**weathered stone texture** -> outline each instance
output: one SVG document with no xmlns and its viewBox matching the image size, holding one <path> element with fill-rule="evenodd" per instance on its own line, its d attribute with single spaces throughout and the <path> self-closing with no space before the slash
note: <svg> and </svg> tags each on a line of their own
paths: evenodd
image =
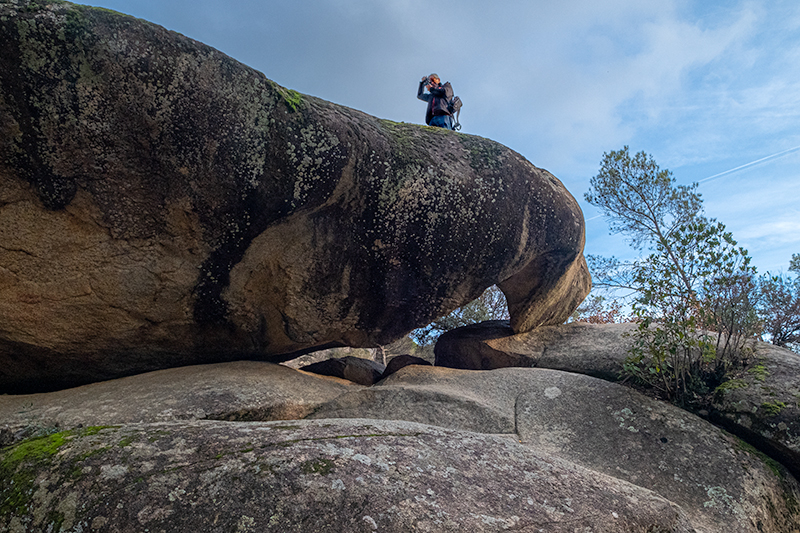
<svg viewBox="0 0 800 533">
<path fill-rule="evenodd" d="M 0 527 L 21 532 L 44 531 L 57 525 L 60 529 L 106 532 L 162 531 L 357 532 L 527 531 L 628 533 L 632 531 L 687 533 L 694 531 L 680 508 L 647 490 L 557 459 L 544 457 L 511 440 L 411 423 L 358 420 L 327 420 L 267 423 L 191 422 L 90 429 L 53 435 L 0 453 L 3 469 L 20 482 L 0 487 L 0 498 L 13 493 L 14 502 L 0 513 Z"/>
<path fill-rule="evenodd" d="M 352 471 L 357 488 L 342 476 L 325 481 L 324 488 L 340 478 L 347 488 L 336 506 L 356 508 L 367 500 L 392 520 L 391 505 L 408 509 L 406 519 L 434 530 L 448 530 L 436 521 L 446 514 L 458 523 L 471 524 L 468 509 L 480 507 L 489 487 L 500 487 L 509 499 L 485 505 L 507 511 L 483 514 L 505 521 L 488 524 L 489 532 L 513 524 L 541 523 L 536 510 L 523 504 L 526 520 L 517 506 L 520 493 L 551 501 L 563 489 L 576 503 L 555 517 L 554 528 L 569 517 L 584 520 L 579 508 L 593 509 L 596 516 L 604 516 L 609 504 L 605 497 L 622 481 L 648 490 L 635 496 L 647 498 L 650 490 L 678 507 L 696 529 L 708 533 L 788 533 L 800 528 L 800 485 L 780 463 L 696 416 L 671 405 L 657 402 L 625 387 L 578 374 L 544 369 L 524 368 L 471 371 L 417 365 L 405 367 L 373 387 L 362 387 L 268 363 L 246 362 L 169 369 L 58 392 L 23 396 L 0 396 L 0 444 L 12 445 L 0 450 L 0 504 L 0 531 L 6 519 L 35 531 L 46 529 L 41 520 L 60 513 L 74 524 L 109 518 L 108 507 L 89 505 L 72 518 L 62 508 L 76 494 L 88 494 L 88 487 L 105 487 L 106 473 L 119 466 L 128 467 L 126 489 L 116 496 L 127 508 L 150 507 L 170 510 L 176 521 L 162 524 L 196 524 L 194 513 L 206 520 L 222 506 L 233 516 L 262 504 L 270 519 L 277 514 L 272 508 L 301 503 L 311 513 L 324 514 L 335 527 L 341 517 L 319 510 L 332 501 L 318 491 L 285 501 L 240 499 L 243 490 L 255 493 L 295 484 L 295 468 L 277 469 L 265 485 L 261 477 L 247 477 L 238 466 L 214 488 L 205 486 L 210 472 L 227 472 L 233 458 L 244 457 L 254 469 L 271 463 L 305 465 L 313 471 L 341 465 L 328 451 L 342 445 L 374 466 L 378 456 L 398 470 L 369 480 L 363 471 Z M 518 462 L 521 446 L 540 460 L 586 470 L 595 483 L 575 493 L 571 474 L 551 471 L 545 475 Z M 187 491 L 188 508 L 157 495 L 164 482 Z M 452 489 L 462 496 L 452 497 L 433 487 L 445 478 L 464 475 Z M 260 422 L 294 417 L 311 418 L 328 433 L 308 433 L 305 421 Z M 391 439 L 381 428 L 412 421 L 426 430 L 391 430 Z M 92 441 L 97 425 L 113 426 L 106 441 Z M 435 491 L 437 498 L 421 501 L 415 487 L 422 485 Z M 298 514 L 285 518 L 286 530 L 306 524 Z M 525 467 L 527 482 L 521 485 L 507 473 Z M 441 457 L 445 467 L 422 471 L 433 456 Z M 80 477 L 62 483 L 50 482 L 65 471 Z M 203 506 L 208 490 L 218 494 L 216 505 Z M 300 432 L 274 442 L 275 430 Z M 610 523 L 600 521 L 595 531 L 615 531 Z M 156 447 L 149 444 L 165 432 L 171 437 Z M 645 506 L 636 520 L 649 520 L 651 509 Z M 24 501 L 27 512 L 10 509 Z M 171 446 L 180 460 L 166 457 Z M 83 461 L 96 455 L 103 462 Z M 586 483 L 583 474 L 574 483 Z"/>
<path fill-rule="evenodd" d="M 70 4 L 20 1 L 0 4 L 0 272 L 0 390 L 42 390 L 172 366 L 248 358 L 282 361 L 323 347 L 384 345 L 479 296 L 486 287 L 498 283 L 507 296 L 515 332 L 563 321 L 587 294 L 590 283 L 583 256 L 584 222 L 578 204 L 555 177 L 503 146 L 483 138 L 414 125 L 393 123 L 282 88 L 255 71 L 202 44 L 149 23 L 104 10 Z"/>
<path fill-rule="evenodd" d="M 606 324 L 598 325 L 579 323 L 542 327 L 530 332 L 516 334 L 506 321 L 492 321 L 468 326 L 447 332 L 439 338 L 435 349 L 437 366 L 466 369 L 492 369 L 508 367 L 540 367 L 588 375 L 611 381 L 622 380 L 623 365 L 632 341 L 627 335 L 635 330 L 636 324 Z M 742 374 L 714 396 L 704 416 L 757 447 L 785 465 L 796 477 L 800 475 L 800 355 L 764 342 L 754 342 L 751 364 Z"/>
</svg>

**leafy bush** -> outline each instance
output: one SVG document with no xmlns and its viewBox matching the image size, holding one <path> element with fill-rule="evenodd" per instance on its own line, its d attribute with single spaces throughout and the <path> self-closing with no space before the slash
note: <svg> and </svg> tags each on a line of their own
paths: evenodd
<svg viewBox="0 0 800 533">
<path fill-rule="evenodd" d="M 677 185 L 669 170 L 661 170 L 651 157 L 641 152 L 631 157 L 626 146 L 622 151 L 605 154 L 598 175 L 592 178 L 587 201 L 601 208 L 612 229 L 624 233 L 634 248 L 649 250 L 649 254 L 634 261 L 623 263 L 613 258 L 591 256 L 589 261 L 596 287 L 633 290 L 633 313 L 639 323 L 623 372 L 625 376 L 649 387 L 676 403 L 686 403 L 714 391 L 748 362 L 747 341 L 753 338 L 758 326 L 755 310 L 756 274 L 746 250 L 738 246 L 723 224 L 702 215 L 702 199 L 696 191 L 697 184 L 687 186 Z"/>
<path fill-rule="evenodd" d="M 784 274 L 773 276 L 768 273 L 760 278 L 759 289 L 760 294 L 759 313 L 763 321 L 764 332 L 773 344 L 791 349 L 800 354 L 800 254 L 795 254 L 790 265 L 790 272 L 796 272 L 794 277 Z"/>
</svg>

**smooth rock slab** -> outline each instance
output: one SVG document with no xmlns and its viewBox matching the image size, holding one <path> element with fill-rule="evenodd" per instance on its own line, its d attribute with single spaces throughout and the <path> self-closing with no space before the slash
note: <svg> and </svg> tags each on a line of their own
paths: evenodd
<svg viewBox="0 0 800 533">
<path fill-rule="evenodd" d="M 193 366 L 157 371 L 50 393 L 27 395 L 0 395 L 0 447 L 37 433 L 88 426 L 198 419 L 248 420 L 278 420 L 303 418 L 320 406 L 343 394 L 359 387 L 348 381 L 316 376 L 271 363 L 247 361 Z"/>
<path fill-rule="evenodd" d="M 507 368 L 488 371 L 471 371 L 434 367 L 406 367 L 374 387 L 351 391 L 318 408 L 312 418 L 348 417 L 407 420 L 455 429 L 497 434 L 506 433 L 540 453 L 557 456 L 599 472 L 614 476 L 654 491 L 684 508 L 698 531 L 726 533 L 781 533 L 800 528 L 800 485 L 786 469 L 733 436 L 706 421 L 672 405 L 659 402 L 623 386 L 587 376 L 546 369 Z"/>
<path fill-rule="evenodd" d="M 605 324 L 601 325 L 578 323 L 542 327 L 530 332 L 515 334 L 506 321 L 490 321 L 453 330 L 442 335 L 436 345 L 436 365 L 464 369 L 492 369 L 510 367 L 539 367 L 578 373 L 611 381 L 619 381 L 631 341 L 626 335 L 635 330 L 636 324 Z M 709 418 L 785 465 L 796 478 L 800 478 L 800 355 L 786 349 L 762 342 L 754 342 L 750 366 L 727 390 L 714 396 Z"/>
<path fill-rule="evenodd" d="M 296 532 L 521 531 L 624 533 L 636 532 L 683 533 L 694 531 L 678 507 L 651 492 L 558 459 L 547 458 L 512 441 L 474 433 L 451 431 L 413 423 L 357 420 L 322 420 L 262 423 L 202 422 L 138 425 L 53 435 L 0 452 L 0 501 L 6 502 L 0 515 L 0 529 L 18 532 L 41 532 L 58 525 L 61 529 L 120 533 L 194 531 L 211 533 L 241 531 Z"/>
</svg>

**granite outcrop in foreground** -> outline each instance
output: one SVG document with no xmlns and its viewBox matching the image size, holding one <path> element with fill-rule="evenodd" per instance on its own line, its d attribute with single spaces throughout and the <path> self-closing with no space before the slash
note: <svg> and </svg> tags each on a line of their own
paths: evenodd
<svg viewBox="0 0 800 533">
<path fill-rule="evenodd" d="M 507 297 L 515 332 L 562 322 L 589 292 L 590 280 L 583 255 L 584 223 L 578 204 L 558 179 L 504 146 L 481 137 L 383 120 L 284 88 L 212 48 L 155 25 L 110 11 L 60 2 L 0 2 L 0 273 L 0 391 L 28 392 L 53 389 L 174 366 L 252 358 L 280 362 L 323 347 L 384 345 L 479 296 L 487 286 L 498 284 Z"/>
<path fill-rule="evenodd" d="M 0 468 L 0 527 L 16 531 L 70 530 L 149 531 L 236 531 L 242 519 L 256 531 L 497 531 L 616 532 L 793 533 L 800 529 L 800 485 L 782 465 L 715 426 L 672 405 L 659 403 L 621 385 L 573 373 L 532 368 L 471 371 L 415 365 L 404 367 L 374 387 L 364 387 L 259 361 L 169 369 L 52 393 L 0 398 Z"/>
<path fill-rule="evenodd" d="M 51 436 L 42 444 L 58 451 L 48 457 L 45 451 L 35 464 L 20 459 L 16 472 L 19 508 L 29 507 L 32 513 L 0 516 L 0 523 L 14 531 L 43 531 L 56 524 L 63 529 L 105 532 L 152 531 L 192 531 L 327 532 L 490 531 L 543 529 L 557 533 L 581 530 L 627 533 L 632 531 L 687 532 L 694 531 L 680 509 L 650 491 L 554 458 L 543 457 L 515 442 L 488 435 L 454 431 L 414 423 L 354 419 L 263 423 L 195 422 L 98 428 Z M 25 486 L 25 474 L 35 474 L 39 487 Z"/>
<path fill-rule="evenodd" d="M 628 335 L 635 330 L 636 324 L 596 324 L 576 323 L 543 327 L 534 331 L 516 334 L 506 321 L 491 321 L 452 330 L 441 336 L 436 346 L 436 365 L 453 368 L 481 370 L 511 367 L 538 367 L 588 375 L 613 382 L 624 380 L 622 369 L 632 341 Z M 785 348 L 755 340 L 748 348 L 752 349 L 751 361 L 748 367 L 713 396 L 704 416 L 716 424 L 737 435 L 784 465 L 796 476 L 800 476 L 800 355 Z"/>
</svg>

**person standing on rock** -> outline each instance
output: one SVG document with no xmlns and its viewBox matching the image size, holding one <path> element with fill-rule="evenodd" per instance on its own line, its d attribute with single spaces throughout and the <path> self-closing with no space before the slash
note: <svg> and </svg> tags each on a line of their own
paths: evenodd
<svg viewBox="0 0 800 533">
<path fill-rule="evenodd" d="M 448 104 L 453 97 L 453 90 L 450 83 L 441 84 L 439 76 L 434 73 L 427 76 L 423 77 L 419 85 L 417 98 L 428 103 L 425 120 L 427 125 L 436 127 L 440 127 L 453 130 L 453 118 L 448 109 Z M 428 92 L 424 92 L 426 88 Z"/>
</svg>

